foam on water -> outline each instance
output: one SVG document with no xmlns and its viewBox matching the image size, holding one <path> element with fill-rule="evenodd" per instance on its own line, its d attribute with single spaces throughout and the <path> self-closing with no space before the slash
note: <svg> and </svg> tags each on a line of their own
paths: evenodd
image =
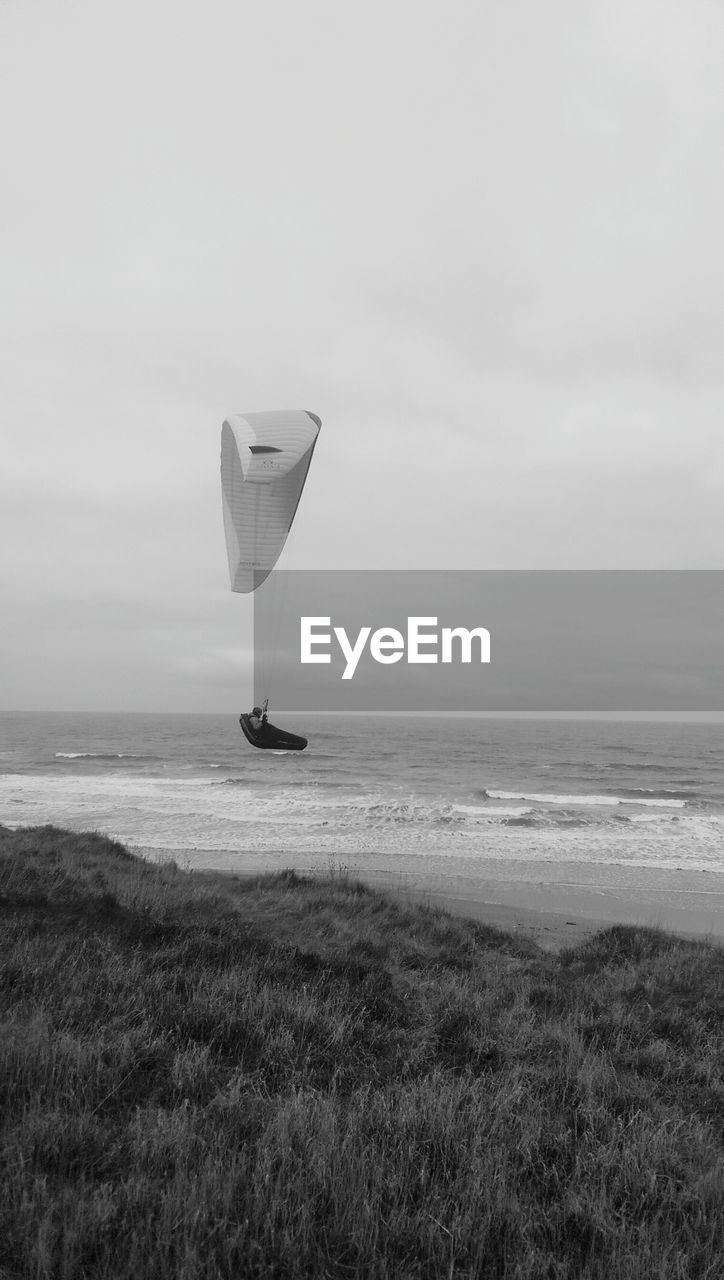
<svg viewBox="0 0 724 1280">
<path fill-rule="evenodd" d="M 665 805 L 669 807 L 685 807 L 685 799 L 666 796 L 654 798 L 631 794 L 624 796 L 614 795 L 602 795 L 539 793 L 515 793 L 491 790 L 487 793 L 494 799 L 530 801 L 539 804 L 546 804 L 561 807 L 579 806 L 583 808 L 598 806 L 611 806 L 628 804 L 651 805 Z"/>
<path fill-rule="evenodd" d="M 236 723 L 221 717 L 96 717 L 0 718 L 5 747 L 0 762 L 0 821 L 9 825 L 51 823 L 76 829 L 103 831 L 133 846 L 214 859 L 257 856 L 411 858 L 460 864 L 574 863 L 600 867 L 685 868 L 694 873 L 724 870 L 724 727 L 648 726 L 505 723 L 393 722 L 380 737 L 379 724 L 304 724 L 311 743 L 307 753 L 256 753 L 240 740 Z M 646 780 L 656 770 L 656 787 Z"/>
</svg>

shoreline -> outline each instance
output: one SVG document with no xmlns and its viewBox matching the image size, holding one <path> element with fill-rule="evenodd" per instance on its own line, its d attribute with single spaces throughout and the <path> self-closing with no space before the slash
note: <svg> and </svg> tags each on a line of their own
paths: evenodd
<svg viewBox="0 0 724 1280">
<path fill-rule="evenodd" d="M 714 892 L 715 902 L 700 902 L 701 894 L 685 895 L 698 900 L 679 904 L 663 901 L 662 895 L 641 890 L 635 898 L 620 897 L 607 890 L 590 890 L 585 887 L 501 882 L 471 885 L 467 892 L 461 893 L 423 885 L 392 887 L 383 883 L 381 877 L 363 873 L 357 878 L 402 900 L 443 908 L 451 913 L 469 918 L 533 940 L 545 950 L 558 951 L 567 946 L 575 946 L 603 930 L 618 924 L 659 928 L 683 937 L 724 945 L 724 895 Z"/>
<path fill-rule="evenodd" d="M 607 901 L 607 915 L 589 915 L 590 905 L 580 897 L 572 898 L 565 905 L 565 910 L 554 910 L 533 905 L 534 897 L 520 893 L 518 902 L 503 902 L 469 897 L 459 897 L 421 890 L 407 890 L 398 894 L 402 899 L 441 907 L 453 914 L 464 916 L 531 939 L 544 950 L 557 951 L 569 946 L 577 946 L 601 931 L 616 925 L 639 925 L 658 928 L 684 938 L 706 942 L 719 946 L 724 945 L 724 921 L 718 929 L 715 921 L 686 908 L 664 913 L 657 904 L 640 905 L 638 910 L 628 910 L 623 902 L 617 911 L 612 898 Z"/>
<path fill-rule="evenodd" d="M 133 851 L 152 860 L 174 859 L 181 866 L 210 877 L 234 875 L 245 878 L 293 867 L 301 875 L 350 877 L 401 901 L 438 907 L 534 941 L 542 949 L 555 952 L 577 944 L 616 924 L 659 928 L 682 937 L 724 946 L 724 874 L 709 872 L 694 876 L 685 872 L 596 864 L 509 862 L 482 860 L 474 863 L 409 855 L 401 858 L 320 855 L 317 859 L 288 850 L 260 853 L 241 852 L 231 855 L 210 850 L 163 850 L 135 847 Z"/>
</svg>

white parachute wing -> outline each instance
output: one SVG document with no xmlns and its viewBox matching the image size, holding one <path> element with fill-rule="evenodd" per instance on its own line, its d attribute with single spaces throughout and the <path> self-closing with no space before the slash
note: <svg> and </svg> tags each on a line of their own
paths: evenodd
<svg viewBox="0 0 724 1280">
<path fill-rule="evenodd" d="M 319 417 L 309 411 L 287 410 L 230 415 L 222 424 L 221 473 L 224 521 L 232 591 L 250 593 L 268 577 L 282 552 L 299 503 L 321 424 Z"/>
</svg>

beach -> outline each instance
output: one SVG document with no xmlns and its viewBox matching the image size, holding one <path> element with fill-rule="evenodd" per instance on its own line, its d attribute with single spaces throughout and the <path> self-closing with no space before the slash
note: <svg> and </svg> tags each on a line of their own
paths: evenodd
<svg viewBox="0 0 724 1280">
<path fill-rule="evenodd" d="M 713 873 L 700 877 L 698 887 L 692 887 L 690 874 L 638 870 L 634 878 L 622 870 L 619 877 L 571 864 L 546 866 L 547 879 L 540 878 L 540 867 L 533 868 L 535 878 L 459 879 L 445 885 L 440 881 L 409 883 L 394 890 L 401 898 L 422 902 L 532 938 L 540 946 L 551 951 L 578 944 L 602 929 L 618 924 L 660 928 L 684 936 L 724 944 L 724 876 Z M 362 876 L 368 883 L 384 887 L 385 877 L 367 873 Z"/>
<path fill-rule="evenodd" d="M 479 921 L 532 940 L 542 949 L 556 952 L 578 944 L 602 930 L 618 924 L 659 928 L 686 937 L 724 945 L 724 874 L 700 873 L 693 887 L 691 873 L 656 870 L 593 867 L 589 865 L 520 863 L 507 865 L 504 878 L 499 863 L 463 862 L 401 854 L 392 861 L 380 856 L 352 858 L 345 854 L 300 858 L 293 849 L 271 853 L 248 853 L 235 859 L 235 868 L 220 873 L 248 876 L 294 868 L 299 874 L 355 878 L 399 901 L 419 903 Z M 214 868 L 197 853 L 194 865 L 214 875 Z M 191 865 L 180 849 L 174 858 L 182 867 Z M 154 850 L 139 848 L 135 852 L 153 859 Z"/>
<path fill-rule="evenodd" d="M 401 898 L 424 903 L 531 939 L 543 949 L 557 952 L 566 947 L 576 946 L 603 929 L 616 925 L 641 925 L 663 929 L 685 937 L 724 945 L 724 892 L 717 890 L 715 903 L 702 895 L 688 895 L 685 903 L 677 904 L 665 901 L 665 895 L 653 890 L 649 893 L 642 892 L 633 900 L 607 892 L 592 893 L 581 889 L 541 889 L 537 886 L 518 885 L 512 888 L 502 884 L 479 891 L 480 895 L 458 896 L 421 889 L 398 892 Z"/>
<path fill-rule="evenodd" d="M 50 823 L 76 831 L 99 831 L 153 861 L 175 860 L 183 868 L 247 875 L 292 868 L 305 875 L 347 874 L 402 899 L 424 902 L 525 934 L 547 949 L 560 949 L 614 923 L 662 927 L 689 936 L 724 940 L 724 724 L 390 719 L 381 733 L 376 718 L 312 718 L 289 725 L 310 734 L 310 747 L 303 753 L 256 752 L 243 740 L 234 716 L 101 714 L 6 715 L 1 726 L 7 748 L 0 755 L 0 821 L 12 827 Z"/>
</svg>

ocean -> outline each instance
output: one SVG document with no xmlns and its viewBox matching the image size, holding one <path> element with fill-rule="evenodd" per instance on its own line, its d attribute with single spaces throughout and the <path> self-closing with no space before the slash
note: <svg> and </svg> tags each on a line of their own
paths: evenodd
<svg viewBox="0 0 724 1280">
<path fill-rule="evenodd" d="M 310 737 L 305 753 L 260 753 L 245 743 L 235 715 L 55 713 L 0 714 L 0 822 L 10 826 L 51 823 L 74 830 L 99 831 L 154 859 L 174 858 L 182 866 L 244 871 L 274 870 L 290 865 L 301 871 L 345 869 L 385 884 L 415 884 L 439 892 L 462 893 L 471 882 L 589 885 L 634 892 L 651 884 L 708 894 L 724 888 L 724 724 L 582 720 L 385 717 L 279 717 L 280 723 Z"/>
</svg>

